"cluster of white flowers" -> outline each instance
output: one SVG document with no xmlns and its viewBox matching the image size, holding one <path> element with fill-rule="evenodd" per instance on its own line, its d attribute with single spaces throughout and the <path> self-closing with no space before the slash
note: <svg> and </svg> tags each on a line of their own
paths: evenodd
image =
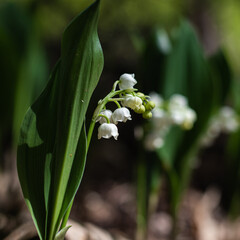
<svg viewBox="0 0 240 240">
<path fill-rule="evenodd" d="M 117 141 L 119 135 L 117 126 L 118 122 L 126 122 L 127 120 L 131 120 L 131 115 L 128 107 L 138 114 L 142 114 L 143 118 L 148 119 L 152 117 L 152 111 L 156 105 L 151 101 L 149 100 L 150 98 L 144 94 L 136 91 L 138 90 L 133 88 L 137 82 L 135 78 L 134 74 L 126 74 L 121 75 L 119 80 L 114 83 L 112 91 L 102 100 L 100 100 L 97 109 L 96 109 L 93 117 L 93 121 L 101 123 L 98 129 L 98 139 L 114 137 Z M 106 109 L 106 104 L 110 102 L 114 102 L 118 108 L 113 111 Z M 119 90 L 115 88 L 119 87 Z"/>
<path fill-rule="evenodd" d="M 205 135 L 203 137 L 201 141 L 201 145 L 204 146 L 210 146 L 214 141 L 220 133 L 230 133 L 234 132 L 238 130 L 240 126 L 239 116 L 236 113 L 232 108 L 228 106 L 223 106 L 219 111 L 210 121 L 208 128 Z"/>
<path fill-rule="evenodd" d="M 195 111 L 188 106 L 187 98 L 179 94 L 175 94 L 167 101 L 163 100 L 161 96 L 156 93 L 151 93 L 150 96 L 152 100 L 156 105 L 152 112 L 152 117 L 150 127 L 150 129 L 144 138 L 144 145 L 147 150 L 152 151 L 156 150 L 164 145 L 164 139 L 167 133 L 171 126 L 176 125 L 181 127 L 186 130 L 191 129 L 193 125 L 196 120 L 196 115 Z"/>
</svg>

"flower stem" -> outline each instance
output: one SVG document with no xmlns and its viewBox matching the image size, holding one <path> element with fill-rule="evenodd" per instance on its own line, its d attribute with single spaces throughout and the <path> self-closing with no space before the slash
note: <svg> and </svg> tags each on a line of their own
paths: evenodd
<svg viewBox="0 0 240 240">
<path fill-rule="evenodd" d="M 109 102 L 111 101 L 112 102 L 119 101 L 123 101 L 125 99 L 123 98 L 111 98 L 110 97 Z"/>
<path fill-rule="evenodd" d="M 116 89 L 118 82 L 119 84 L 119 79 L 118 81 L 115 81 L 113 85 L 112 91 L 113 93 Z"/>
<path fill-rule="evenodd" d="M 109 118 L 105 115 L 104 114 L 100 114 L 97 116 L 102 117 L 106 119 L 107 123 L 111 123 L 110 122 Z"/>
<path fill-rule="evenodd" d="M 71 211 L 74 199 L 72 199 L 71 203 L 70 203 L 68 208 L 63 218 L 60 228 L 60 230 L 64 228 L 66 225 Z M 92 135 L 94 128 L 96 122 L 92 120 L 89 127 L 87 138 L 87 148 L 86 152 L 88 152 L 89 147 Z"/>
<path fill-rule="evenodd" d="M 118 106 L 116 107 L 121 108 L 121 105 L 117 102 L 119 101 L 114 101 L 114 103 Z"/>
<path fill-rule="evenodd" d="M 89 147 L 91 139 L 94 129 L 97 117 L 100 116 L 104 117 L 106 118 L 108 123 L 110 122 L 108 118 L 104 115 L 101 115 L 100 113 L 107 103 L 108 102 L 113 100 L 111 98 L 124 92 L 126 91 L 124 90 L 117 90 L 116 92 L 117 83 L 118 85 L 119 81 L 115 81 L 112 90 L 104 99 L 99 101 L 98 105 L 93 114 L 93 115 L 89 128 L 87 138 L 87 151 L 85 152 L 88 152 Z M 61 227 L 60 225 L 60 230 L 64 228 L 66 225 L 70 214 L 74 199 L 73 198 L 62 220 Z M 115 98 L 113 101 L 117 101 Z M 121 107 L 119 103 L 117 102 L 120 107 Z"/>
</svg>

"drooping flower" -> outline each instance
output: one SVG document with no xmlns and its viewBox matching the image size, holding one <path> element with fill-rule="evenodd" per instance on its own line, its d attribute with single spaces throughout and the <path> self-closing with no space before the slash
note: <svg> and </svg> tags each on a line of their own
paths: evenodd
<svg viewBox="0 0 240 240">
<path fill-rule="evenodd" d="M 126 122 L 128 120 L 132 120 L 131 117 L 130 111 L 125 107 L 121 107 L 123 108 L 119 108 L 114 111 L 112 115 L 112 119 L 113 123 L 117 124 L 119 122 Z"/>
<path fill-rule="evenodd" d="M 115 140 L 117 140 L 119 133 L 118 134 L 118 129 L 115 124 L 111 123 L 104 123 L 100 125 L 98 129 L 98 139 L 104 138 L 108 139 L 112 137 L 114 137 Z"/>
<path fill-rule="evenodd" d="M 99 113 L 102 115 L 105 115 L 111 122 L 112 112 L 111 110 L 103 110 Z M 100 124 L 107 123 L 107 121 L 105 117 L 100 116 L 100 117 L 97 118 L 96 122 L 100 121 L 99 122 Z"/>
<path fill-rule="evenodd" d="M 133 87 L 137 82 L 135 78 L 134 79 L 134 74 L 130 74 L 124 73 L 126 74 L 121 75 L 119 81 L 119 86 L 120 90 L 130 89 L 134 88 Z"/>
<path fill-rule="evenodd" d="M 136 96 L 130 95 L 132 94 L 127 94 L 122 102 L 122 105 L 126 107 L 128 107 L 134 110 L 137 109 L 135 110 L 139 110 L 141 108 L 142 104 L 142 99 Z"/>
</svg>

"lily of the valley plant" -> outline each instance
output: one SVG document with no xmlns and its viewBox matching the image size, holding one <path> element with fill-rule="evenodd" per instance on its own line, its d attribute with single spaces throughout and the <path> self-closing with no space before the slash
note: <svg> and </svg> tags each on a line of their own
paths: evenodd
<svg viewBox="0 0 240 240">
<path fill-rule="evenodd" d="M 18 147 L 17 161 L 18 173 L 20 182 L 25 200 L 37 229 L 40 240 L 63 240 L 68 229 L 67 222 L 70 213 L 74 198 L 80 184 L 84 171 L 87 153 L 94 126 L 97 121 L 101 124 L 98 130 L 98 138 L 109 138 L 113 136 L 117 140 L 118 134 L 117 124 L 131 119 L 128 107 L 141 114 L 146 118 L 150 118 L 152 109 L 154 105 L 147 96 L 136 91 L 133 87 L 136 81 L 133 74 L 124 74 L 114 83 L 112 91 L 102 100 L 100 100 L 94 113 L 87 135 L 85 128 L 85 117 L 91 97 L 100 77 L 103 67 L 103 54 L 97 33 L 97 29 L 100 1 L 98 0 L 73 20 L 64 32 L 61 47 L 61 56 L 55 67 L 43 92 L 35 102 L 28 110 L 22 123 Z M 115 102 L 117 108 L 113 113 L 106 109 L 106 103 Z"/>
<path fill-rule="evenodd" d="M 155 106 L 154 102 L 148 100 L 151 98 L 147 96 L 133 88 L 137 82 L 133 74 L 126 74 L 121 75 L 119 80 L 114 83 L 112 90 L 103 100 L 100 100 L 93 116 L 91 125 L 90 130 L 94 125 L 96 121 L 100 123 L 98 130 L 98 138 L 108 138 L 113 137 L 117 140 L 119 134 L 117 126 L 118 122 L 126 122 L 127 120 L 131 120 L 131 116 L 129 108 L 138 114 L 142 114 L 143 118 L 152 118 L 152 111 Z M 111 102 L 115 103 L 117 108 L 113 111 L 106 109 L 106 104 Z M 119 86 L 119 90 L 116 90 L 117 86 Z"/>
</svg>

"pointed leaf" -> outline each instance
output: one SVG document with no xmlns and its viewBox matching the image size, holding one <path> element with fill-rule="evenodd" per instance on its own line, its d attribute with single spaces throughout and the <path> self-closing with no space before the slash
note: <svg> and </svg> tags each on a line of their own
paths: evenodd
<svg viewBox="0 0 240 240">
<path fill-rule="evenodd" d="M 66 226 L 66 227 L 60 230 L 57 234 L 54 240 L 64 240 L 64 238 L 68 230 L 71 226 Z"/>
<path fill-rule="evenodd" d="M 99 7 L 99 1 L 96 2 L 74 19 L 65 31 L 63 36 L 61 57 L 52 74 L 46 88 L 42 94 L 28 111 L 22 125 L 18 151 L 18 167 L 19 177 L 27 204 L 30 210 L 39 233 L 40 238 L 50 240 L 54 239 L 63 216 L 72 200 L 80 183 L 84 170 L 86 155 L 86 137 L 84 125 L 85 116 L 91 96 L 98 82 L 103 66 L 103 58 L 102 51 L 97 34 L 97 27 Z"/>
</svg>

